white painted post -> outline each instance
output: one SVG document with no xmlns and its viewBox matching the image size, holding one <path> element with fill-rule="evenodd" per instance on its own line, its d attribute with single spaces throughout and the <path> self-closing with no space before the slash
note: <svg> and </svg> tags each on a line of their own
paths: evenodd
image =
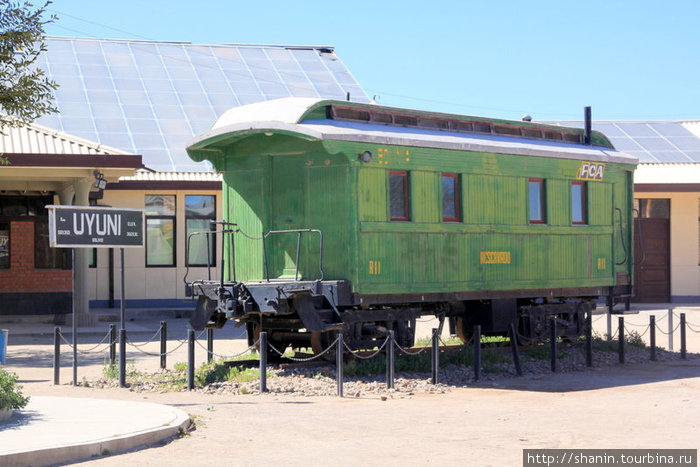
<svg viewBox="0 0 700 467">
<path fill-rule="evenodd" d="M 668 311 L 668 349 L 669 351 L 673 351 L 673 308 L 669 308 Z"/>
</svg>

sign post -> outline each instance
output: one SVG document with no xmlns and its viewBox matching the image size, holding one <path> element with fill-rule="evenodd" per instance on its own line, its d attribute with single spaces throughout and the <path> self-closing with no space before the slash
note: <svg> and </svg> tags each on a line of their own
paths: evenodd
<svg viewBox="0 0 700 467">
<path fill-rule="evenodd" d="M 125 387 L 125 342 L 126 338 L 125 323 L 124 248 L 129 247 L 144 247 L 144 211 L 139 209 L 127 209 L 103 207 L 69 206 L 51 205 L 46 207 L 49 212 L 49 243 L 51 247 L 72 249 L 73 267 L 73 314 L 72 321 L 73 343 L 73 386 L 77 385 L 77 322 L 75 308 L 75 248 L 106 248 L 121 247 L 121 305 L 120 354 L 120 386 Z"/>
</svg>

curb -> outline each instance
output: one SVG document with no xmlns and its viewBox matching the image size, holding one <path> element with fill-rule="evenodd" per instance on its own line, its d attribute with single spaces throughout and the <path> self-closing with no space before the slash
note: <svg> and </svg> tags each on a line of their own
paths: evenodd
<svg viewBox="0 0 700 467">
<path fill-rule="evenodd" d="M 0 465 L 7 466 L 50 465 L 88 460 L 92 458 L 104 457 L 139 448 L 145 448 L 162 441 L 175 437 L 188 430 L 192 425 L 192 421 L 186 413 L 179 409 L 168 407 L 175 413 L 175 417 L 168 422 L 155 427 L 118 435 L 54 446 L 5 452 L 0 454 Z"/>
</svg>

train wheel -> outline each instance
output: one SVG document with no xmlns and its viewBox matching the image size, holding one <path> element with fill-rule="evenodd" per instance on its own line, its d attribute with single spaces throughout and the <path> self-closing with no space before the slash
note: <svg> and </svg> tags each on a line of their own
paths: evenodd
<svg viewBox="0 0 700 467">
<path fill-rule="evenodd" d="M 463 343 L 466 344 L 472 339 L 473 335 L 473 326 L 471 321 L 461 317 L 456 317 L 456 331 L 458 336 Z"/>
</svg>

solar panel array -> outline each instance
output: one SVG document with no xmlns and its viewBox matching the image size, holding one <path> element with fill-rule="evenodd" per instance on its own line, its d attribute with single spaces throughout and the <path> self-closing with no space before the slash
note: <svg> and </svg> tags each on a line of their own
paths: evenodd
<svg viewBox="0 0 700 467">
<path fill-rule="evenodd" d="M 186 155 L 185 144 L 196 135 L 208 131 L 217 118 L 231 107 L 284 97 L 315 97 L 345 100 L 348 92 L 354 102 L 370 102 L 367 95 L 332 49 L 321 47 L 223 45 L 201 45 L 182 43 L 47 37 L 47 51 L 40 59 L 38 65 L 60 85 L 55 94 L 55 102 L 60 113 L 40 118 L 37 123 L 61 131 L 125 151 L 142 155 L 145 166 L 158 171 L 212 171 L 210 163 L 195 163 Z"/>
<path fill-rule="evenodd" d="M 601 132 L 608 137 L 617 150 L 627 153 L 638 158 L 640 162 L 651 163 L 679 163 L 700 162 L 700 139 L 685 127 L 682 122 L 674 121 L 593 121 L 593 129 Z M 583 127 L 583 122 L 554 122 L 564 126 Z"/>
</svg>

